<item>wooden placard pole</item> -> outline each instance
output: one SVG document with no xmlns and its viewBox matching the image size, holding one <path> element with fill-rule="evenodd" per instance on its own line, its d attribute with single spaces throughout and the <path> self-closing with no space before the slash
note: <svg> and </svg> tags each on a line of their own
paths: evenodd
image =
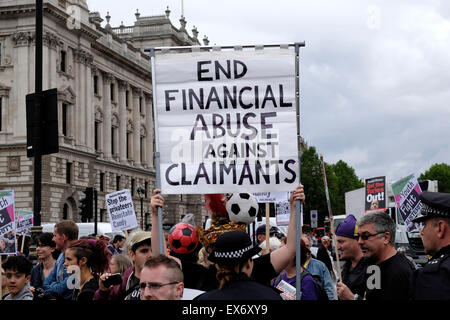
<svg viewBox="0 0 450 320">
<path fill-rule="evenodd" d="M 325 189 L 327 203 L 329 214 L 330 224 L 330 228 L 332 235 L 332 239 L 335 251 L 337 267 L 338 271 L 338 280 L 342 282 L 341 270 L 340 263 L 339 254 L 337 249 L 337 245 L 335 232 L 334 227 L 334 220 L 333 215 L 331 209 L 331 205 L 328 188 L 325 169 L 323 158 L 323 156 L 321 153 L 320 157 L 322 168 L 322 172 Z"/>
<path fill-rule="evenodd" d="M 266 237 L 265 239 L 266 243 L 266 248 L 265 253 L 269 253 L 270 251 L 270 212 L 270 203 L 268 202 L 267 201 L 265 205 L 266 217 L 266 229 L 265 227 Z"/>
<path fill-rule="evenodd" d="M 25 237 L 24 235 L 21 236 L 22 240 L 21 243 L 21 247 L 20 254 L 23 254 L 24 247 Z"/>
</svg>

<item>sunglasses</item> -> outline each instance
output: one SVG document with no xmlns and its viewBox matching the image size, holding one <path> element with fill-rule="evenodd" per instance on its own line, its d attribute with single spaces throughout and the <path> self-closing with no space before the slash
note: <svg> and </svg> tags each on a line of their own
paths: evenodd
<svg viewBox="0 0 450 320">
<path fill-rule="evenodd" d="M 151 290 L 158 290 L 164 286 L 180 283 L 178 282 L 172 282 L 163 284 L 159 283 L 150 283 L 152 282 L 145 283 L 143 282 L 139 284 L 139 286 L 140 290 L 144 291 L 146 289 L 144 288 L 149 288 Z"/>
<path fill-rule="evenodd" d="M 384 232 L 381 232 L 373 234 L 367 233 L 359 234 L 355 235 L 355 239 L 358 240 L 360 238 L 364 240 L 368 240 L 369 238 L 380 234 L 384 234 Z"/>
</svg>

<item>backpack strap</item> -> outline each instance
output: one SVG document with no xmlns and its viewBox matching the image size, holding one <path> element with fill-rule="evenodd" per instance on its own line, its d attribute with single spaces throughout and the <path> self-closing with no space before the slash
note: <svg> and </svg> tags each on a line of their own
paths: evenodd
<svg viewBox="0 0 450 320">
<path fill-rule="evenodd" d="M 125 299 L 128 295 L 134 291 L 138 286 L 139 288 L 139 283 L 126 290 L 122 295 L 122 299 L 121 300 Z"/>
<path fill-rule="evenodd" d="M 301 273 L 301 279 L 302 281 L 304 277 L 311 274 L 310 273 L 306 268 L 303 268 L 303 271 Z"/>
</svg>

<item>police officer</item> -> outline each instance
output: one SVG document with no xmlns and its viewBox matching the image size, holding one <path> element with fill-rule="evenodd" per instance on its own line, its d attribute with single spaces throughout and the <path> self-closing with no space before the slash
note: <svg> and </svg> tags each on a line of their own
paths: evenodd
<svg viewBox="0 0 450 320">
<path fill-rule="evenodd" d="M 238 230 L 234 230 L 225 232 L 217 238 L 215 246 L 208 259 L 216 264 L 217 270 L 217 278 L 220 282 L 219 289 L 206 292 L 196 298 L 198 300 L 282 300 L 281 296 L 272 288 L 253 280 L 252 274 L 254 267 L 263 268 L 262 274 L 275 273 L 269 259 L 262 257 L 251 259 L 262 249 L 257 245 L 252 244 L 250 237 L 246 232 Z"/>
<path fill-rule="evenodd" d="M 422 215 L 412 221 L 415 222 L 422 222 L 423 225 L 420 231 L 426 253 L 432 257 L 423 268 L 416 270 L 413 276 L 412 291 L 412 298 L 416 300 L 450 300 L 450 193 L 427 192 L 423 192 L 419 197 L 422 202 Z"/>
</svg>

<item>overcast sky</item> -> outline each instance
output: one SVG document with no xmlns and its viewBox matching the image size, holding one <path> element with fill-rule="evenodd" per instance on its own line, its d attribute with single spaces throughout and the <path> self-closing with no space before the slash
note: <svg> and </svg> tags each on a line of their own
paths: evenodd
<svg viewBox="0 0 450 320">
<path fill-rule="evenodd" d="M 306 47 L 301 49 L 301 133 L 309 145 L 314 145 L 327 163 L 334 163 L 341 159 L 354 168 L 360 179 L 386 175 L 389 182 L 413 173 L 419 175 L 435 163 L 450 162 L 450 2 L 443 0 L 398 0 L 394 1 L 328 0 L 279 0 L 275 1 L 261 0 L 184 0 L 184 14 L 189 32 L 196 25 L 201 39 L 207 34 L 211 44 L 222 45 L 289 43 L 305 41 Z M 176 27 L 180 27 L 181 0 L 129 0 L 125 1 L 87 0 L 90 11 L 99 11 L 103 18 L 110 11 L 112 26 L 134 24 L 136 8 L 143 16 L 164 14 L 167 6 L 171 9 L 170 19 Z"/>
</svg>

